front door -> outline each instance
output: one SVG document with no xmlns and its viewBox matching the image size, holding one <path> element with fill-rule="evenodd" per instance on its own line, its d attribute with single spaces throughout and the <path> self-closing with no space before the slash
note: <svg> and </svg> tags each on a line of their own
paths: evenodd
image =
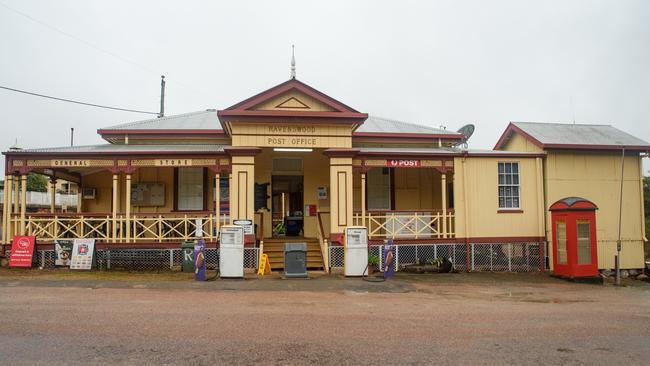
<svg viewBox="0 0 650 366">
<path fill-rule="evenodd" d="M 272 213 L 273 237 L 288 236 L 303 236 L 304 215 L 303 208 L 304 197 L 303 184 L 303 176 L 293 175 L 286 176 L 284 175 L 274 175 L 272 178 Z"/>
</svg>

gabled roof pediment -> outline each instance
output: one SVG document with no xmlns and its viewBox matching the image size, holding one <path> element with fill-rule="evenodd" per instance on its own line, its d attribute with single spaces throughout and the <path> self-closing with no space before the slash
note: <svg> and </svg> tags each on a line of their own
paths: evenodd
<svg viewBox="0 0 650 366">
<path fill-rule="evenodd" d="M 231 121 L 262 120 L 270 121 L 274 119 L 278 119 L 286 122 L 289 119 L 301 119 L 301 121 L 311 121 L 320 120 L 326 122 L 360 124 L 367 118 L 367 114 L 360 112 L 296 79 L 291 79 L 249 98 L 226 109 L 218 111 L 219 119 L 228 131 L 226 124 Z"/>
</svg>

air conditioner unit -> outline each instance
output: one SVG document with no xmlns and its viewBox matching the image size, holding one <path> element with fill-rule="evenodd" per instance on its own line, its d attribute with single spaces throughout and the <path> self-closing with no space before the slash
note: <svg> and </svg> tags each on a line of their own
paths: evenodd
<svg viewBox="0 0 650 366">
<path fill-rule="evenodd" d="M 97 189 L 93 188 L 84 187 L 82 190 L 82 199 L 95 199 L 96 197 L 96 190 Z"/>
</svg>

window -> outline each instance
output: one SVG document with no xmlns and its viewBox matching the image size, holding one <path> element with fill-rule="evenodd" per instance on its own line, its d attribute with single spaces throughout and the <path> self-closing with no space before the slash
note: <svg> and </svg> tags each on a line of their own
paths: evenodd
<svg viewBox="0 0 650 366">
<path fill-rule="evenodd" d="M 220 206 L 220 210 L 221 214 L 228 213 L 229 211 L 229 177 L 220 177 L 219 182 Z M 213 194 L 213 198 L 216 197 L 216 184 L 215 180 L 212 180 Z"/>
<path fill-rule="evenodd" d="M 391 168 L 372 168 L 368 170 L 367 177 L 367 205 L 368 209 L 383 210 L 391 210 L 391 189 L 390 182 Z"/>
<path fill-rule="evenodd" d="M 203 180 L 204 182 L 203 168 L 178 168 L 178 205 L 178 210 L 203 210 L 204 206 L 203 191 L 204 193 Z"/>
<path fill-rule="evenodd" d="M 577 250 L 578 264 L 591 264 L 591 244 L 590 221 L 588 220 L 577 220 Z"/>
<path fill-rule="evenodd" d="M 520 192 L 519 163 L 517 162 L 498 162 L 498 193 L 499 209 L 520 209 Z"/>
<path fill-rule="evenodd" d="M 567 264 L 567 240 L 566 223 L 563 221 L 557 221 L 556 224 L 557 253 L 556 254 L 558 264 Z"/>
</svg>

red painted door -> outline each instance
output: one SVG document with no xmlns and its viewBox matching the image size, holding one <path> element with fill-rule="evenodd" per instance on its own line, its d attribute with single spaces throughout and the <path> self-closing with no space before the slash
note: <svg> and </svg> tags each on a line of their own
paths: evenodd
<svg viewBox="0 0 650 366">
<path fill-rule="evenodd" d="M 572 272 L 573 276 L 598 276 L 598 266 L 595 216 L 593 212 L 582 214 L 574 214 L 575 218 L 572 223 L 575 234 L 575 244 L 571 245 L 572 256 L 574 259 Z"/>
<path fill-rule="evenodd" d="M 571 225 L 568 221 L 568 215 L 565 214 L 555 213 L 552 218 L 553 254 L 553 272 L 558 275 L 565 276 L 570 276 L 571 268 L 569 258 L 569 248 L 568 241 L 570 233 L 569 233 Z"/>
</svg>

